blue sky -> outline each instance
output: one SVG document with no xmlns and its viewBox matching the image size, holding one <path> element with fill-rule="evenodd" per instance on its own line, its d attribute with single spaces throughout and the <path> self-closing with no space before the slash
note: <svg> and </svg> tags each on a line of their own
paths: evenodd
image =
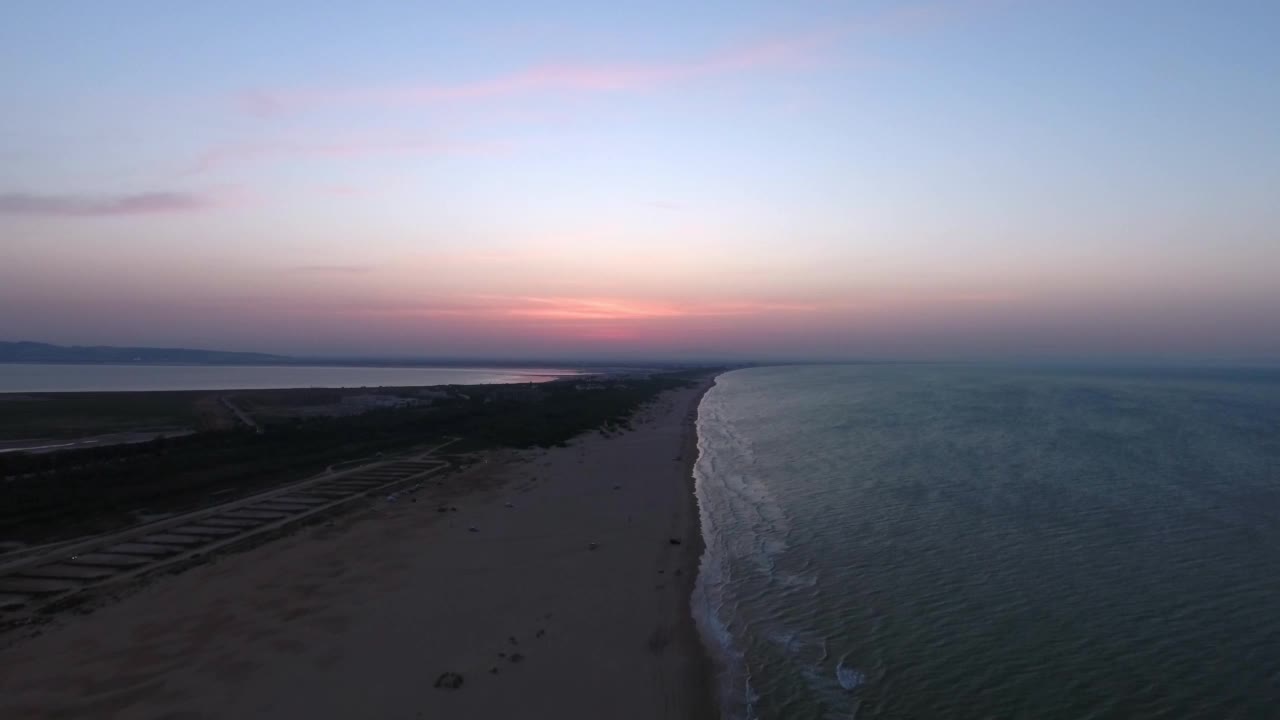
<svg viewBox="0 0 1280 720">
<path fill-rule="evenodd" d="M 1280 4 L 1260 2 L 1053 2 L 1030 0 L 648 4 L 625 8 L 586 2 L 317 4 L 17 2 L 0 31 L 0 223 L 0 336 L 62 342 L 196 345 L 291 352 L 467 354 L 639 354 L 786 357 L 1167 356 L 1280 357 L 1280 207 L 1273 188 L 1280 187 Z"/>
</svg>

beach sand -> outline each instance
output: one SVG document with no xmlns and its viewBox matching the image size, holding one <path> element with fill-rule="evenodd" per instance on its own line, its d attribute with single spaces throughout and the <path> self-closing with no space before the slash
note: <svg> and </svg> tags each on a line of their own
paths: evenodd
<svg viewBox="0 0 1280 720">
<path fill-rule="evenodd" d="M 470 491 L 442 499 L 426 489 L 414 497 L 376 501 L 370 508 L 154 582 L 84 616 L 72 616 L 0 650 L 0 717 L 7 718 L 626 718 L 714 718 L 709 665 L 688 608 L 702 547 L 690 468 L 697 453 L 693 423 L 698 402 L 708 384 L 668 392 L 633 420 L 634 430 L 607 438 L 592 432 L 561 448 L 495 455 L 464 472 Z M 433 687 L 442 673 L 459 673 L 463 682 L 457 690 Z"/>
</svg>

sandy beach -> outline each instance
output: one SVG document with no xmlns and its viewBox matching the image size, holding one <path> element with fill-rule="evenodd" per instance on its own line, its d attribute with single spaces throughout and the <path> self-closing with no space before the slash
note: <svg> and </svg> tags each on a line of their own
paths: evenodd
<svg viewBox="0 0 1280 720">
<path fill-rule="evenodd" d="M 85 615 L 65 617 L 0 649 L 0 718 L 713 718 L 710 669 L 687 606 L 702 549 L 690 470 L 698 449 L 693 418 L 706 385 L 668 392 L 633 419 L 634 430 L 608 437 L 592 432 L 560 448 L 494 454 L 447 483 L 469 489 L 436 496 L 433 488 L 372 506 L 259 547 L 155 581 Z M 458 689 L 434 687 L 446 672 L 462 677 Z"/>
</svg>

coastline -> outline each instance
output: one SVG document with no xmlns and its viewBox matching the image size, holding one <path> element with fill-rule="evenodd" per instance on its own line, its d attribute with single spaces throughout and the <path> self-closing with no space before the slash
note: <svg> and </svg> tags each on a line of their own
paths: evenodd
<svg viewBox="0 0 1280 720">
<path fill-rule="evenodd" d="M 368 508 L 280 540 L 154 581 L 83 616 L 63 618 L 0 652 L 0 717 L 87 717 L 406 717 L 717 718 L 713 664 L 693 617 L 691 603 L 703 549 L 693 468 L 698 452 L 696 418 L 702 397 L 715 381 L 709 377 L 694 387 L 668 391 L 634 417 L 631 431 L 588 433 L 559 448 L 490 454 L 486 461 L 408 499 L 376 499 Z M 457 690 L 432 687 L 439 677 L 454 671 L 466 679 Z"/>
<path fill-rule="evenodd" d="M 449 385 L 518 384 L 584 377 L 592 373 L 573 367 L 528 366 L 488 367 L 412 365 L 271 364 L 131 363 L 48 363 L 0 362 L 0 395 L 164 392 L 169 393 L 234 392 L 322 389 L 387 389 L 437 387 Z"/>
<path fill-rule="evenodd" d="M 701 561 L 706 549 L 700 517 L 700 503 L 696 490 L 695 467 L 700 455 L 700 448 L 697 424 L 703 397 L 714 386 L 720 372 L 703 381 L 690 415 L 686 418 L 681 451 L 684 467 L 681 474 L 687 484 L 687 495 L 689 505 L 685 564 L 692 567 L 692 572 L 685 572 L 681 592 L 684 599 L 680 624 L 680 637 L 690 656 L 696 658 L 689 669 L 690 697 L 689 717 L 711 720 L 721 717 L 718 694 L 717 670 L 709 648 L 698 626 L 693 607 L 694 594 L 701 569 Z"/>
</svg>

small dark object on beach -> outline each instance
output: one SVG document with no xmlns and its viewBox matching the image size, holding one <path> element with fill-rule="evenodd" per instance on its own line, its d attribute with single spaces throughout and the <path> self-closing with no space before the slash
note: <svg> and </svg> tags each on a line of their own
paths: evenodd
<svg viewBox="0 0 1280 720">
<path fill-rule="evenodd" d="M 472 526 L 468 528 L 469 532 L 473 532 L 474 533 L 479 532 L 478 528 L 474 526 Z"/>
<path fill-rule="evenodd" d="M 665 572 L 664 570 L 660 570 L 659 569 L 658 574 L 665 574 Z"/>
<path fill-rule="evenodd" d="M 674 575 L 678 576 L 682 576 L 683 572 L 682 570 L 678 569 L 674 571 Z"/>
<path fill-rule="evenodd" d="M 520 653 L 514 653 L 509 658 L 510 662 L 514 663 L 518 663 L 522 661 L 525 657 Z"/>
<path fill-rule="evenodd" d="M 511 645 L 518 645 L 518 643 L 517 639 L 513 636 L 509 636 L 508 640 Z"/>
<path fill-rule="evenodd" d="M 496 666 L 490 668 L 489 673 L 492 674 L 498 674 L 499 670 Z"/>
<path fill-rule="evenodd" d="M 441 513 L 445 513 L 449 512 L 449 508 L 445 507 L 446 506 L 442 506 L 437 509 L 437 512 Z"/>
<path fill-rule="evenodd" d="M 598 543 L 589 543 L 588 548 L 590 550 L 596 550 L 598 547 Z"/>
<path fill-rule="evenodd" d="M 618 485 L 614 485 L 613 488 L 615 490 L 620 490 L 622 486 Z"/>
<path fill-rule="evenodd" d="M 461 674 L 453 672 L 443 672 L 437 679 L 434 684 L 434 688 L 447 689 L 457 689 L 461 687 L 464 681 Z"/>
<path fill-rule="evenodd" d="M 672 545 L 681 545 L 682 543 L 683 542 L 679 539 L 675 538 L 670 538 L 668 542 Z"/>
<path fill-rule="evenodd" d="M 449 509 L 450 512 L 457 512 L 458 510 L 459 509 L 455 506 L 450 506 Z"/>
<path fill-rule="evenodd" d="M 507 502 L 509 503 L 505 503 L 505 507 L 508 508 L 513 508 L 515 507 L 513 503 Z"/>
<path fill-rule="evenodd" d="M 537 638 L 541 638 L 545 635 L 545 631 L 544 629 L 540 629 L 536 632 L 535 637 Z"/>
<path fill-rule="evenodd" d="M 499 657 L 504 658 L 506 657 L 506 653 L 504 652 L 499 652 L 498 655 Z"/>
</svg>

